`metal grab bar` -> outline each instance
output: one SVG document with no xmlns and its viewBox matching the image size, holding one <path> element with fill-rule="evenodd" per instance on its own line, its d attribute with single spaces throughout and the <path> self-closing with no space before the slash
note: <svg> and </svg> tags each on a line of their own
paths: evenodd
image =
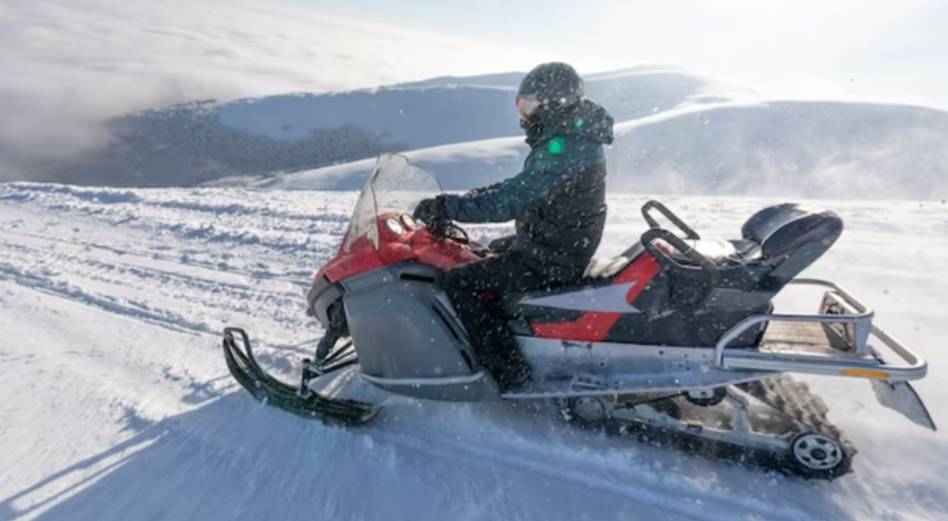
<svg viewBox="0 0 948 521">
<path fill-rule="evenodd" d="M 861 316 L 867 316 L 871 317 L 874 313 L 873 309 L 860 301 L 853 296 L 843 288 L 835 283 L 821 279 L 809 278 L 800 278 L 789 281 L 788 284 L 799 285 L 816 285 L 830 288 L 841 296 L 852 306 L 856 309 L 861 312 Z"/>
<path fill-rule="evenodd" d="M 927 362 L 914 352 L 879 327 L 872 325 L 872 333 L 888 348 L 899 356 L 909 366 L 891 368 L 886 370 L 892 371 L 895 370 L 899 375 L 905 376 L 903 380 L 913 380 L 923 378 L 927 373 Z"/>
<path fill-rule="evenodd" d="M 724 350 L 728 344 L 751 327 L 760 323 L 777 321 L 788 322 L 809 322 L 832 323 L 855 323 L 866 318 L 859 316 L 815 314 L 811 315 L 797 314 L 760 314 L 747 317 L 727 331 L 718 341 L 715 346 L 714 362 L 718 367 L 723 365 Z"/>
<path fill-rule="evenodd" d="M 695 240 L 699 240 L 701 236 L 663 204 L 656 200 L 649 200 L 642 206 L 641 211 L 644 218 L 651 228 L 661 228 L 661 225 L 649 214 L 652 209 L 657 210 L 685 234 L 687 239 Z"/>
<path fill-rule="evenodd" d="M 854 353 L 871 355 L 876 361 L 849 358 L 835 360 L 831 358 L 805 355 L 792 355 L 768 354 L 757 357 L 742 350 L 734 355 L 735 360 L 745 361 L 746 365 L 761 369 L 765 365 L 777 369 L 783 360 L 789 365 L 808 369 L 817 374 L 837 374 L 844 369 L 877 369 L 886 373 L 889 380 L 898 381 L 923 378 L 927 372 L 927 362 L 883 330 L 871 323 L 875 311 L 861 302 L 837 284 L 819 279 L 797 279 L 790 283 L 801 285 L 814 285 L 827 287 L 857 313 L 851 314 L 768 314 L 752 315 L 739 322 L 721 336 L 716 344 L 713 361 L 716 366 L 723 367 L 727 345 L 750 328 L 765 322 L 797 322 L 853 324 L 857 331 Z M 870 333 L 875 336 L 907 365 L 901 366 L 888 366 L 881 359 L 881 355 L 866 344 Z"/>
<path fill-rule="evenodd" d="M 716 286 L 720 279 L 718 267 L 714 262 L 707 258 L 680 238 L 667 230 L 660 228 L 651 228 L 643 233 L 641 237 L 641 244 L 661 263 L 683 271 L 703 271 L 707 274 L 712 287 Z M 692 267 L 679 263 L 672 257 L 656 247 L 653 242 L 659 239 L 663 240 L 697 265 Z"/>
</svg>

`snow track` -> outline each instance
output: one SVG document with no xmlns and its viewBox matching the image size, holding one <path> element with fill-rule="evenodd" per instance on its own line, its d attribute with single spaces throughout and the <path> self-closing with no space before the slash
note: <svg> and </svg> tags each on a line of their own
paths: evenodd
<svg viewBox="0 0 948 521">
<path fill-rule="evenodd" d="M 826 396 L 832 416 L 861 449 L 853 474 L 833 483 L 812 483 L 563 426 L 548 408 L 509 404 L 436 404 L 396 398 L 372 426 L 347 429 L 330 427 L 262 407 L 230 381 L 220 352 L 218 333 L 225 324 L 248 327 L 268 368 L 290 375 L 321 333 L 302 311 L 311 272 L 332 255 L 346 226 L 352 193 L 215 190 L 112 190 L 36 184 L 0 184 L 0 364 L 7 397 L 0 405 L 0 520 L 13 519 L 597 519 L 750 520 L 948 519 L 948 442 L 942 434 L 923 433 L 875 404 L 863 382 L 812 381 L 811 386 Z M 881 322 L 932 360 L 931 377 L 918 387 L 938 418 L 948 418 L 938 319 L 948 318 L 940 304 L 948 284 L 940 273 L 948 258 L 948 207 L 902 203 L 828 203 L 840 209 L 849 229 L 814 274 L 833 277 L 877 305 Z M 744 218 L 768 201 L 753 199 L 677 198 L 667 201 L 708 236 L 733 236 Z M 624 249 L 641 228 L 636 210 L 643 197 L 613 198 L 604 255 Z M 495 235 L 501 227 L 482 227 L 474 235 Z M 905 268 L 906 254 L 914 259 L 914 268 Z"/>
</svg>

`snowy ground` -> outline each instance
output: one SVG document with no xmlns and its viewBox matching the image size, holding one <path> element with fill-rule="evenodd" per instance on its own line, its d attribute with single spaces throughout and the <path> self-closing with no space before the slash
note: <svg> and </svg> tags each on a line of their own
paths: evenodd
<svg viewBox="0 0 948 521">
<path fill-rule="evenodd" d="M 0 368 L 5 396 L 0 405 L 0 520 L 13 519 L 521 519 L 710 519 L 735 520 L 948 519 L 948 436 L 924 431 L 875 403 L 868 385 L 860 381 L 811 380 L 833 409 L 832 417 L 860 448 L 853 473 L 833 483 L 809 482 L 684 455 L 676 451 L 564 428 L 548 411 L 501 404 L 447 404 L 395 401 L 374 425 L 351 429 L 329 427 L 261 406 L 230 382 L 218 344 L 218 331 L 226 324 L 243 325 L 265 346 L 263 359 L 276 370 L 291 372 L 321 333 L 302 312 L 310 273 L 331 256 L 348 219 L 352 193 L 215 190 L 106 190 L 47 185 L 0 184 Z M 948 290 L 948 204 L 827 202 L 848 222 L 842 240 L 808 275 L 832 277 L 877 307 L 879 322 L 930 360 L 930 377 L 917 386 L 936 420 L 948 425 L 948 357 L 942 352 Z M 771 200 L 678 197 L 665 200 L 707 236 L 734 236 L 744 218 Z M 613 197 L 604 255 L 625 249 L 643 228 L 637 209 L 645 197 Z M 811 310 L 816 303 L 785 298 L 785 304 Z M 478 234 L 498 234 L 495 227 L 479 229 Z"/>
</svg>

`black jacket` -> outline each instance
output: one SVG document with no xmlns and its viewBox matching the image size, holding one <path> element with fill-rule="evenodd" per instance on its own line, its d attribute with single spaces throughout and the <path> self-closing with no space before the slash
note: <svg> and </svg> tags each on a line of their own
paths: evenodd
<svg viewBox="0 0 948 521">
<path fill-rule="evenodd" d="M 531 147 L 522 172 L 502 182 L 461 195 L 444 195 L 444 207 L 448 218 L 462 222 L 501 222 L 516 219 L 516 235 L 511 250 L 521 253 L 532 267 L 543 272 L 565 270 L 578 276 L 590 261 L 600 242 L 606 215 L 605 192 L 606 165 L 603 146 L 613 141 L 613 120 L 603 108 L 586 99 L 575 105 L 554 113 L 535 115 L 527 126 L 527 142 Z"/>
</svg>

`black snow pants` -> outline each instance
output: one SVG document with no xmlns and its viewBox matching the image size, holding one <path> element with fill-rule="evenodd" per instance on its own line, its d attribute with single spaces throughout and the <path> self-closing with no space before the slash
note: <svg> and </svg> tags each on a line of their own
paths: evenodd
<svg viewBox="0 0 948 521">
<path fill-rule="evenodd" d="M 502 295 L 537 290 L 565 284 L 578 279 L 582 273 L 582 269 L 537 269 L 519 252 L 511 251 L 490 256 L 452 269 L 445 274 L 445 289 L 471 340 L 479 361 L 494 377 L 503 391 L 512 388 L 525 382 L 529 377 L 529 368 L 507 323 L 507 318 L 502 306 Z"/>
</svg>

